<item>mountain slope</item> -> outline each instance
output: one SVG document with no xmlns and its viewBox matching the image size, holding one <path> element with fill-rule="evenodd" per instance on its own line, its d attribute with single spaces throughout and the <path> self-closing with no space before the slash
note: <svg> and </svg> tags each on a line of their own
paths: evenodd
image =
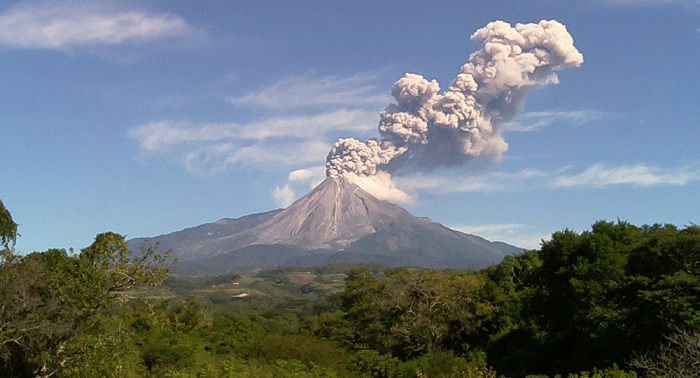
<svg viewBox="0 0 700 378">
<path fill-rule="evenodd" d="M 137 251 L 145 241 L 152 243 L 160 243 L 159 251 L 163 252 L 172 249 L 175 256 L 181 258 L 192 253 L 198 253 L 210 247 L 211 242 L 227 236 L 234 235 L 253 227 L 268 220 L 283 210 L 277 209 L 268 212 L 249 215 L 234 219 L 225 218 L 213 223 L 204 224 L 168 234 L 146 238 L 138 238 L 130 239 L 127 243 L 132 250 Z"/>
<path fill-rule="evenodd" d="M 251 236 L 251 244 L 281 244 L 294 245 L 308 249 L 342 249 L 365 235 L 376 232 L 377 228 L 393 221 L 417 219 L 401 207 L 375 198 L 356 185 L 343 178 L 334 179 L 328 178 L 317 187 L 269 220 L 243 233 Z"/>
<path fill-rule="evenodd" d="M 186 265 L 232 269 L 281 265 L 319 265 L 338 262 L 381 263 L 392 266 L 404 265 L 437 268 L 479 269 L 498 262 L 505 256 L 522 250 L 504 243 L 493 243 L 477 236 L 466 234 L 450 229 L 428 219 L 415 217 L 401 207 L 376 198 L 345 178 L 327 178 L 324 182 L 285 209 L 252 215 L 233 220 L 229 219 L 150 239 L 151 242 L 160 242 L 164 249 L 172 248 L 176 256 Z M 145 239 L 141 238 L 130 241 L 132 247 Z"/>
</svg>

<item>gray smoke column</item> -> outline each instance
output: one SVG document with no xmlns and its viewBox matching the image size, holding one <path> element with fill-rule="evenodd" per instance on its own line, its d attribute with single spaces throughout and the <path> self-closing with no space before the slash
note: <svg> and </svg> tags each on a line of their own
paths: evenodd
<svg viewBox="0 0 700 378">
<path fill-rule="evenodd" d="M 404 153 L 418 166 L 430 167 L 459 164 L 473 157 L 482 156 L 497 160 L 509 149 L 501 134 L 501 125 L 509 121 L 522 110 L 528 87 L 559 83 L 556 71 L 583 64 L 583 56 L 574 46 L 574 41 L 564 25 L 554 20 L 543 20 L 536 24 L 517 24 L 513 27 L 508 23 L 501 21 L 492 22 L 472 34 L 471 39 L 481 43 L 481 49 L 471 54 L 467 63 L 463 65 L 457 77 L 444 92 L 440 94 L 440 84 L 435 80 L 429 81 L 420 75 L 407 73 L 393 85 L 392 94 L 397 103 L 388 105 L 380 114 L 379 132 L 382 138 L 362 142 L 352 138 L 344 138 L 335 143 L 327 158 L 326 171 L 328 177 L 346 176 L 359 177 L 376 175 L 381 167 Z"/>
</svg>

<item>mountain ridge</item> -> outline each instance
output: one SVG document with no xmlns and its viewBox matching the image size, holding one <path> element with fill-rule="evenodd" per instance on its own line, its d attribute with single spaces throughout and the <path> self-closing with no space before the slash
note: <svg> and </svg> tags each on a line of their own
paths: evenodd
<svg viewBox="0 0 700 378">
<path fill-rule="evenodd" d="M 402 207 L 376 198 L 346 178 L 328 178 L 288 207 L 234 219 L 226 219 L 151 238 L 136 238 L 128 242 L 132 249 L 139 247 L 143 241 L 159 242 L 162 249 L 172 249 L 182 266 L 200 266 L 204 271 L 208 265 L 213 269 L 236 269 L 290 265 L 320 265 L 343 262 L 380 263 L 391 266 L 407 265 L 429 268 L 479 269 L 499 262 L 507 255 L 522 252 L 519 248 L 500 242 L 491 242 L 483 238 L 453 230 L 429 219 L 416 217 Z"/>
</svg>

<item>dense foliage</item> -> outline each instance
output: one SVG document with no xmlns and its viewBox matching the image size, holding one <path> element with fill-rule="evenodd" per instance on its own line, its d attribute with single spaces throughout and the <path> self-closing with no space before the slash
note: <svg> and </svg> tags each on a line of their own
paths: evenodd
<svg viewBox="0 0 700 378">
<path fill-rule="evenodd" d="M 554 376 L 614 378 L 645 376 L 698 376 L 700 335 L 700 228 L 694 225 L 681 229 L 671 225 L 635 226 L 625 223 L 599 222 L 583 234 L 567 230 L 557 232 L 538 250 L 508 257 L 501 263 L 478 272 L 448 271 L 344 265 L 310 268 L 283 268 L 213 277 L 170 277 L 158 288 L 167 273 L 166 258 L 146 244 L 138 257 L 131 256 L 121 236 L 110 233 L 98 235 L 94 243 L 77 254 L 58 249 L 16 257 L 6 242 L 15 240 L 16 227 L 4 235 L 6 243 L 0 270 L 0 376 L 17 377 L 407 377 L 537 377 Z"/>
<path fill-rule="evenodd" d="M 159 255 L 149 246 L 144 246 L 139 257 L 133 257 L 122 236 L 111 233 L 99 234 L 94 243 L 77 254 L 55 249 L 19 257 L 6 248 L 0 259 L 0 368 L 0 374 L 15 377 L 29 376 L 48 377 L 64 369 L 74 357 L 81 354 L 85 348 L 98 348 L 104 344 L 118 342 L 119 329 L 101 329 L 105 309 L 109 308 L 115 299 L 123 300 L 126 292 L 134 286 L 145 284 L 158 285 L 169 272 L 165 262 L 169 254 Z"/>
<path fill-rule="evenodd" d="M 557 233 L 537 251 L 506 259 L 503 263 L 484 271 L 492 283 L 493 302 L 503 302 L 503 312 L 497 321 L 498 332 L 488 347 L 489 361 L 502 372 L 510 374 L 570 372 L 615 363 L 622 364 L 635 352 L 644 352 L 656 347 L 663 338 L 679 330 L 700 331 L 700 227 L 693 226 L 680 230 L 671 225 L 657 225 L 639 228 L 628 224 L 599 222 L 589 231 L 579 234 L 567 230 Z"/>
</svg>

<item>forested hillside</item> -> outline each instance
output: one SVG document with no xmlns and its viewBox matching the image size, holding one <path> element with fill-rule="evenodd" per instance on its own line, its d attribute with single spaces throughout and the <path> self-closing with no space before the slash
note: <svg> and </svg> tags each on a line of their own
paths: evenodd
<svg viewBox="0 0 700 378">
<path fill-rule="evenodd" d="M 174 263 L 167 252 L 148 245 L 132 255 L 120 234 L 99 234 L 92 245 L 80 251 L 51 250 L 18 257 L 12 250 L 18 231 L 8 211 L 0 205 L 0 239 L 3 248 L 0 272 L 0 377 L 524 377 L 529 375 L 574 377 L 699 376 L 700 367 L 700 227 L 693 225 L 680 229 L 671 225 L 635 226 L 622 222 L 598 222 L 582 234 L 567 230 L 557 232 L 537 250 L 505 258 L 504 262 L 476 272 L 388 268 L 381 266 L 339 265 L 311 268 L 282 268 L 212 277 L 167 277 L 168 267 Z"/>
</svg>

